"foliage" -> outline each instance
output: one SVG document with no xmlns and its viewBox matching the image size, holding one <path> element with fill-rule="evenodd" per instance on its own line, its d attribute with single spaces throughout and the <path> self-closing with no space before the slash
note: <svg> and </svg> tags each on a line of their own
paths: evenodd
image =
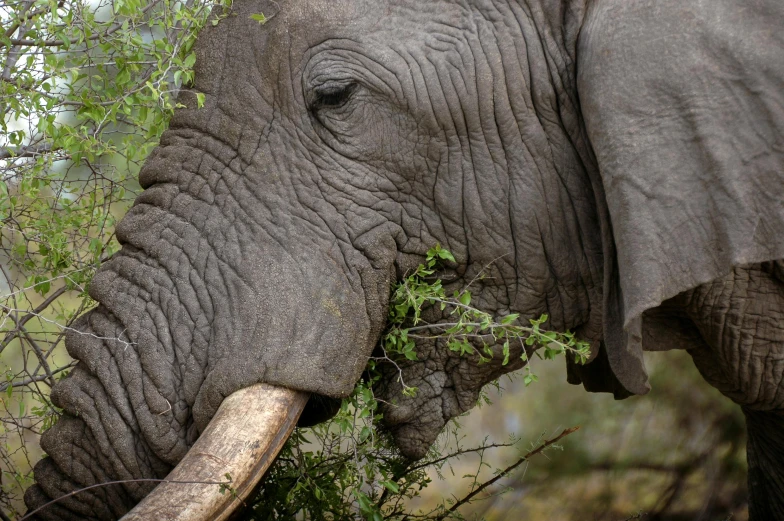
<svg viewBox="0 0 784 521">
<path fill-rule="evenodd" d="M 375 428 L 378 404 L 373 395 L 371 385 L 364 381 L 358 384 L 352 396 L 344 401 L 338 414 L 330 421 L 312 428 L 296 430 L 266 477 L 260 493 L 253 501 L 243 519 L 265 521 L 277 519 L 332 520 L 424 520 L 463 519 L 460 507 L 490 497 L 499 492 L 486 490 L 532 457 L 548 450 L 560 448 L 556 442 L 578 429 L 567 429 L 551 439 L 542 437 L 530 445 L 530 449 L 505 468 L 491 473 L 483 459 L 488 450 L 521 445 L 519 439 L 512 437 L 505 443 L 483 443 L 476 447 L 466 448 L 460 445 L 459 424 L 451 423 L 448 435 L 458 440 L 456 451 L 444 455 L 434 446 L 422 461 L 411 461 L 399 455 L 388 434 Z M 431 484 L 433 471 L 442 479 L 448 469 L 452 482 L 458 479 L 452 465 L 467 455 L 477 455 L 480 460 L 475 472 L 461 476 L 470 483 L 469 492 L 462 497 L 452 497 L 441 501 L 437 506 L 422 510 L 411 507 L 410 500 L 418 497 Z"/>
<path fill-rule="evenodd" d="M 437 266 L 440 261 L 456 261 L 451 253 L 438 245 L 427 252 L 426 261 L 396 286 L 391 298 L 388 322 L 389 326 L 382 340 L 386 356 L 400 355 L 409 360 L 416 360 L 415 339 L 436 338 L 443 339 L 451 350 L 465 356 L 476 356 L 479 363 L 487 363 L 493 356 L 492 346 L 500 341 L 502 345 L 503 365 L 508 365 L 510 356 L 510 345 L 517 342 L 521 349 L 521 358 L 525 362 L 530 362 L 528 357 L 532 351 L 545 359 L 552 359 L 560 354 L 572 355 L 577 363 L 585 363 L 590 355 L 590 345 L 586 342 L 577 340 L 571 332 L 561 333 L 542 329 L 541 325 L 549 319 L 547 315 L 529 320 L 530 326 L 518 324 L 519 314 L 513 313 L 497 318 L 488 313 L 471 306 L 472 296 L 469 288 L 471 284 L 447 297 L 440 281 L 437 277 Z M 431 305 L 449 311 L 452 321 L 423 325 L 421 315 L 423 308 Z M 538 379 L 528 363 L 525 368 L 526 374 L 524 380 L 527 386 Z M 416 392 L 415 388 L 409 387 L 403 382 L 405 393 L 411 394 Z"/>
<path fill-rule="evenodd" d="M 483 460 L 487 450 L 518 445 L 520 440 L 512 436 L 508 443 L 493 444 L 485 442 L 474 448 L 463 448 L 459 442 L 455 452 L 443 456 L 437 447 L 432 447 L 423 461 L 411 461 L 398 454 L 388 433 L 375 428 L 380 419 L 379 404 L 373 393 L 373 385 L 381 376 L 376 370 L 379 360 L 370 360 L 366 379 L 359 382 L 351 396 L 343 401 L 337 415 L 330 421 L 312 428 L 295 430 L 268 476 L 246 519 L 321 519 L 416 520 L 463 519 L 458 508 L 489 496 L 485 490 L 536 454 L 554 446 L 558 440 L 577 429 L 567 429 L 551 440 L 540 438 L 525 455 L 504 469 L 496 469 L 493 477 L 486 477 Z M 387 330 L 381 340 L 386 362 L 396 363 L 396 359 L 416 360 L 416 338 L 440 338 L 452 350 L 464 356 L 474 356 L 480 364 L 492 357 L 491 344 L 501 340 L 505 365 L 510 357 L 510 342 L 520 342 L 523 360 L 529 361 L 524 346 L 544 350 L 544 358 L 552 358 L 559 353 L 570 354 L 580 361 L 587 360 L 589 345 L 575 339 L 571 333 L 554 333 L 540 328 L 548 317 L 530 320 L 530 327 L 516 324 L 519 315 L 511 314 L 499 319 L 472 306 L 468 287 L 448 297 L 437 274 L 440 261 L 455 261 L 451 253 L 437 245 L 428 251 L 425 262 L 395 286 L 391 294 Z M 479 454 L 480 462 L 475 472 L 462 476 L 471 482 L 468 492 L 461 498 L 453 497 L 431 509 L 423 511 L 412 509 L 409 502 L 431 484 L 430 470 L 441 476 L 444 469 L 468 454 Z M 453 320 L 445 323 L 423 324 L 422 311 L 429 306 L 436 306 Z M 455 421 L 449 425 L 449 437 L 460 440 L 460 425 Z M 536 377 L 529 371 L 524 378 L 529 385 Z M 415 388 L 404 385 L 404 393 L 415 394 Z"/>
<path fill-rule="evenodd" d="M 72 365 L 61 346 L 63 334 L 76 316 L 92 304 L 83 289 L 99 265 L 119 247 L 112 234 L 115 222 L 136 195 L 136 172 L 169 122 L 177 91 L 192 79 L 195 56 L 192 48 L 198 28 L 204 25 L 213 5 L 227 5 L 227 1 L 201 0 L 24 0 L 0 3 L 0 104 L 3 114 L 0 130 L 0 388 L 4 420 L 0 428 L 1 508 L 13 513 L 22 488 L 30 483 L 29 464 L 39 456 L 27 443 L 51 425 L 58 415 L 48 398 L 50 388 Z"/>
</svg>

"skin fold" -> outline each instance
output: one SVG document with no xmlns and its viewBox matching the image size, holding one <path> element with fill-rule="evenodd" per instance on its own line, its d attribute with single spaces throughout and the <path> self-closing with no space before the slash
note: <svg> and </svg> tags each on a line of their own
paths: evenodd
<svg viewBox="0 0 784 521">
<path fill-rule="evenodd" d="M 706 380 L 744 407 L 748 421 L 752 520 L 784 519 L 784 469 L 780 361 L 784 348 L 784 90 L 784 7 L 772 0 L 758 0 L 743 9 L 729 1 L 557 0 L 380 1 L 376 0 L 236 0 L 231 10 L 199 34 L 194 85 L 180 92 L 178 112 L 139 175 L 144 192 L 116 229 L 123 247 L 96 275 L 89 292 L 101 305 L 81 318 L 65 344 L 79 364 L 51 393 L 65 415 L 40 441 L 49 456 L 39 463 L 25 501 L 30 509 L 76 489 L 103 481 L 165 477 L 204 430 L 225 396 L 260 381 L 314 394 L 303 422 L 313 423 L 334 414 L 334 401 L 351 393 L 383 331 L 391 285 L 416 267 L 436 242 L 453 252 L 456 261 L 441 272 L 447 294 L 471 284 L 472 304 L 495 315 L 550 316 L 549 329 L 574 331 L 593 346 L 590 364 L 567 367 L 568 381 L 622 398 L 649 390 L 642 350 L 688 349 Z M 438 340 L 417 343 L 418 361 L 399 366 L 405 383 L 420 388 L 415 397 L 401 396 L 397 367 L 387 366 L 376 395 L 383 400 L 384 423 L 405 456 L 422 457 L 448 420 L 474 406 L 481 386 L 522 365 L 519 347 L 507 367 L 457 356 Z M 36 515 L 41 520 L 116 520 L 152 490 L 152 483 L 129 483 L 97 488 L 66 499 Z M 196 108 L 196 92 L 206 95 L 204 108 Z M 250 17 L 259 12 L 269 20 L 263 26 Z M 430 308 L 426 321 L 446 319 Z"/>
</svg>

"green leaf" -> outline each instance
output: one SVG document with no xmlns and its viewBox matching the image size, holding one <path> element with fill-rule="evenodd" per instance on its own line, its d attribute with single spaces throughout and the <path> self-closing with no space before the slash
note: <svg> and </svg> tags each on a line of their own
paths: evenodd
<svg viewBox="0 0 784 521">
<path fill-rule="evenodd" d="M 438 253 L 439 258 L 453 262 L 456 262 L 454 257 L 450 251 L 444 249 L 440 249 Z"/>
<path fill-rule="evenodd" d="M 196 52 L 192 52 L 184 59 L 183 63 L 183 67 L 187 68 L 189 69 L 193 67 L 196 61 Z"/>
<path fill-rule="evenodd" d="M 129 82 L 131 78 L 131 74 L 127 68 L 122 68 L 119 72 L 115 78 L 115 84 L 121 86 L 122 86 Z"/>
<path fill-rule="evenodd" d="M 258 13 L 256 14 L 252 14 L 251 13 L 250 18 L 256 21 L 261 25 L 264 25 L 267 21 L 267 20 L 266 16 L 262 13 Z"/>
<path fill-rule="evenodd" d="M 500 322 L 503 325 L 509 325 L 516 321 L 519 317 L 520 315 L 517 313 L 512 313 L 503 317 L 502 318 Z"/>
<path fill-rule="evenodd" d="M 386 488 L 391 492 L 395 493 L 399 493 L 399 486 L 394 482 L 389 480 L 385 480 L 380 482 L 380 484 L 384 486 Z"/>
</svg>

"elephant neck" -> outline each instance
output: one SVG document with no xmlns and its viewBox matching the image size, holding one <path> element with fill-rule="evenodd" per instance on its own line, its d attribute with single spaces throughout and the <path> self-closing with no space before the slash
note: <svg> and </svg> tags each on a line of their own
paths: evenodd
<svg viewBox="0 0 784 521">
<path fill-rule="evenodd" d="M 531 82 L 541 94 L 532 93 L 534 108 L 539 116 L 550 118 L 568 138 L 571 146 L 586 168 L 593 168 L 596 163 L 582 120 L 577 85 L 577 60 L 579 36 L 586 18 L 590 0 L 502 0 L 512 2 L 520 14 L 515 16 L 517 23 L 515 28 L 524 43 L 518 54 L 524 53 L 531 71 Z"/>
<path fill-rule="evenodd" d="M 511 250 L 515 255 L 503 257 L 509 272 L 499 274 L 499 281 L 515 277 L 517 282 L 507 296 L 511 310 L 528 316 L 546 313 L 550 316 L 550 327 L 574 329 L 594 320 L 601 305 L 603 272 L 601 231 L 595 203 L 596 199 L 593 183 L 595 164 L 581 119 L 576 87 L 576 45 L 585 10 L 585 2 L 576 0 L 529 2 L 506 0 L 495 5 L 495 16 L 485 15 L 496 33 L 503 70 L 493 70 L 493 84 L 507 84 L 506 97 L 493 96 L 498 141 L 504 143 L 505 185 L 494 189 L 507 191 L 508 213 L 498 219 L 511 219 L 511 244 L 501 241 L 493 253 L 499 257 Z M 500 229 L 500 223 L 488 223 L 487 229 Z M 513 114 L 513 124 L 508 124 L 509 114 Z"/>
</svg>

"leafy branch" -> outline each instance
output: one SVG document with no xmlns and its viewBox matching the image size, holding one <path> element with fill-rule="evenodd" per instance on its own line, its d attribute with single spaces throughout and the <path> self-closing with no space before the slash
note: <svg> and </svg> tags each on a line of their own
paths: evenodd
<svg viewBox="0 0 784 521">
<path fill-rule="evenodd" d="M 528 364 L 531 351 L 545 359 L 552 359 L 561 354 L 573 356 L 576 362 L 585 363 L 590 355 L 590 344 L 576 339 L 573 333 L 549 331 L 541 327 L 548 319 L 547 314 L 535 319 L 529 319 L 529 325 L 520 324 L 520 314 L 512 313 L 502 317 L 496 317 L 473 306 L 470 285 L 447 296 L 440 279 L 436 277 L 439 265 L 443 261 L 455 262 L 454 256 L 438 244 L 427 252 L 426 261 L 398 284 L 392 293 L 387 329 L 381 341 L 386 357 L 397 355 L 409 360 L 417 360 L 415 339 L 441 339 L 451 351 L 467 356 L 476 356 L 479 363 L 488 363 L 493 357 L 493 346 L 500 342 L 504 366 L 510 362 L 511 346 L 518 342 L 522 352 L 520 357 L 526 364 L 525 385 L 538 380 Z M 436 306 L 454 320 L 445 322 L 425 323 L 422 318 L 422 310 L 429 306 Z M 416 389 L 408 386 L 401 380 L 405 394 L 414 394 Z"/>
<path fill-rule="evenodd" d="M 376 368 L 379 360 L 397 365 L 396 359 L 416 360 L 415 342 L 419 339 L 439 339 L 445 341 L 451 350 L 485 363 L 493 356 L 491 346 L 500 341 L 505 364 L 509 363 L 511 342 L 519 342 L 524 353 L 542 349 L 545 359 L 564 353 L 585 361 L 589 348 L 569 333 L 555 333 L 541 328 L 547 317 L 531 320 L 529 325 L 521 325 L 517 314 L 496 318 L 472 306 L 472 297 L 468 287 L 447 297 L 437 273 L 440 262 L 455 262 L 451 253 L 437 245 L 428 252 L 425 262 L 394 287 L 390 299 L 389 326 L 380 343 L 383 356 L 370 359 L 365 378 L 358 383 L 351 396 L 343 400 L 337 414 L 329 421 L 309 429 L 297 429 L 282 451 L 245 519 L 263 520 L 274 519 L 408 520 L 439 520 L 462 517 L 458 512 L 463 506 L 483 498 L 488 489 L 532 457 L 556 446 L 557 442 L 578 429 L 571 428 L 550 439 L 540 440 L 520 458 L 488 479 L 481 479 L 485 451 L 516 445 L 520 441 L 514 437 L 510 443 L 487 443 L 471 448 L 460 447 L 446 455 L 433 446 L 423 461 L 413 461 L 400 456 L 389 434 L 375 427 L 381 419 L 378 401 L 372 387 L 381 377 Z M 432 472 L 441 475 L 441 469 L 470 454 L 479 458 L 477 472 L 463 477 L 471 479 L 470 491 L 463 497 L 445 502 L 428 511 L 411 511 L 408 503 L 430 485 Z M 452 319 L 446 322 L 426 323 L 423 319 L 423 310 L 435 305 Z M 449 427 L 454 438 L 458 440 L 459 423 L 453 422 Z M 417 389 L 403 384 L 403 393 L 413 394 Z"/>
</svg>

